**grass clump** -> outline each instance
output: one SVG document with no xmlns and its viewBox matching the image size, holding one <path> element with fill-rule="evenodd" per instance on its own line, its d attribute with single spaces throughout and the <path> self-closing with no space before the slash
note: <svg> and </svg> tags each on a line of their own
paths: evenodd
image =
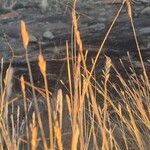
<svg viewBox="0 0 150 150">
<path fill-rule="evenodd" d="M 109 57 L 105 56 L 105 65 L 101 75 L 101 82 L 98 82 L 93 74 L 98 60 L 106 40 L 121 10 L 119 10 L 102 43 L 93 62 L 92 68 L 90 71 L 87 67 L 86 61 L 87 57 L 83 52 L 83 44 L 81 39 L 75 10 L 76 4 L 76 0 L 75 0 L 73 5 L 72 16 L 72 20 L 74 41 L 71 48 L 68 42 L 66 40 L 66 58 L 68 81 L 68 86 L 62 81 L 68 92 L 61 89 L 58 90 L 56 95 L 52 96 L 49 90 L 47 77 L 46 62 L 41 52 L 40 52 L 38 61 L 40 72 L 42 75 L 45 87 L 44 90 L 34 86 L 30 63 L 28 56 L 28 43 L 29 41 L 28 32 L 24 21 L 21 22 L 21 32 L 26 55 L 26 61 L 27 61 L 30 78 L 30 83 L 26 82 L 23 75 L 20 80 L 21 84 L 22 94 L 14 99 L 11 99 L 11 91 L 10 89 L 13 72 L 10 65 L 6 74 L 4 87 L 2 83 L 4 78 L 1 78 L 0 125 L 1 130 L 0 135 L 0 142 L 1 149 L 53 149 L 70 149 L 74 150 L 79 149 L 106 149 L 104 150 L 115 149 L 117 150 L 122 149 L 148 149 L 150 145 L 149 139 L 150 135 L 150 91 L 149 80 L 142 59 L 140 59 L 142 64 L 143 74 L 139 75 L 136 72 L 129 57 L 131 74 L 127 74 L 129 79 L 125 79 L 116 68 Z M 28 99 L 27 94 L 27 87 L 30 85 L 33 97 L 33 100 Z M 23 109 L 21 109 L 21 105 L 14 106 L 18 99 L 19 96 L 19 104 L 23 104 Z M 112 80 L 113 77 L 111 73 L 113 71 L 117 81 Z M 141 56 L 139 47 L 137 42 L 139 55 Z M 1 70 L 3 70 L 3 61 L 1 64 Z M 44 104 L 41 108 L 40 100 Z M 37 92 L 40 96 L 40 98 L 37 97 Z M 132 22 L 132 26 L 134 29 L 134 25 Z"/>
</svg>

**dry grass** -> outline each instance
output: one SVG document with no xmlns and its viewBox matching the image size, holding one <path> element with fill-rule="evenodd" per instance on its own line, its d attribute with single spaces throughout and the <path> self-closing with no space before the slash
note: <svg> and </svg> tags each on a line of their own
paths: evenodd
<svg viewBox="0 0 150 150">
<path fill-rule="evenodd" d="M 4 85 L 1 77 L 0 123 L 0 149 L 2 150 L 6 149 L 10 150 L 15 149 L 52 149 L 70 149 L 75 150 L 79 149 L 84 150 L 89 149 L 93 149 L 97 150 L 102 149 L 106 150 L 113 149 L 119 150 L 128 149 L 133 149 L 148 150 L 150 145 L 150 90 L 149 81 L 140 51 L 140 48 L 137 40 L 131 13 L 132 12 L 129 1 L 127 2 L 128 12 L 131 22 L 143 70 L 143 74 L 139 75 L 136 73 L 129 56 L 130 64 L 130 70 L 133 74 L 130 74 L 128 79 L 125 79 L 115 67 L 110 58 L 106 56 L 105 66 L 101 74 L 102 78 L 99 84 L 94 75 L 93 75 L 95 67 L 104 45 L 115 22 L 119 15 L 120 11 L 125 3 L 124 1 L 112 23 L 98 51 L 91 70 L 88 70 L 86 64 L 86 55 L 83 54 L 83 46 L 78 27 L 78 21 L 75 10 L 76 4 L 76 0 L 74 2 L 72 13 L 72 22 L 74 41 L 70 50 L 69 48 L 69 44 L 66 40 L 66 52 L 68 76 L 69 85 L 65 85 L 68 91 L 68 94 L 61 89 L 59 89 L 53 99 L 48 88 L 48 83 L 46 74 L 46 62 L 42 54 L 40 52 L 38 63 L 44 81 L 45 89 L 41 90 L 34 86 L 31 69 L 30 62 L 28 58 L 28 32 L 26 28 L 25 22 L 21 22 L 21 32 L 24 45 L 30 78 L 30 83 L 27 83 L 22 76 L 20 80 L 22 92 L 22 99 L 21 99 L 23 106 L 23 110 L 19 107 L 14 107 L 16 100 L 11 99 L 11 92 L 13 69 L 12 71 L 11 64 L 6 73 Z M 26 92 L 28 86 L 31 86 L 33 97 L 32 105 L 34 106 L 32 113 L 29 113 L 30 107 Z M 43 102 L 46 106 L 45 114 L 42 115 L 36 92 L 40 94 Z M 112 78 L 110 73 L 113 69 L 117 78 L 117 83 L 110 79 Z M 1 70 L 3 70 L 3 60 L 1 66 Z M 23 111 L 23 116 L 21 119 L 21 111 Z M 70 61 L 70 56 L 73 59 Z M 71 50 L 71 56 L 69 55 Z M 9 110 L 11 107 L 11 113 Z"/>
</svg>

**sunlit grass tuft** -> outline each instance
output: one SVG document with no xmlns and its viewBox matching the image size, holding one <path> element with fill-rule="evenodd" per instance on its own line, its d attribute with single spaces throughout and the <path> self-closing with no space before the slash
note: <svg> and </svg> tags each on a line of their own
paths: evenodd
<svg viewBox="0 0 150 150">
<path fill-rule="evenodd" d="M 99 150 L 100 149 L 106 150 L 113 149 L 117 150 L 128 149 L 149 149 L 150 143 L 150 97 L 149 78 L 146 73 L 143 60 L 140 59 L 142 65 L 143 73 L 139 75 L 136 71 L 129 56 L 129 62 L 130 74 L 126 71 L 127 79 L 118 71 L 110 58 L 106 56 L 105 57 L 104 67 L 99 75 L 102 79 L 99 81 L 95 79 L 97 78 L 93 75 L 96 70 L 96 65 L 102 49 L 117 18 L 121 10 L 119 10 L 108 31 L 97 53 L 92 65 L 92 69 L 88 70 L 86 62 L 87 55 L 83 53 L 83 44 L 78 25 L 78 19 L 75 11 L 76 1 L 74 1 L 72 13 L 72 21 L 74 42 L 70 43 L 66 40 L 66 63 L 68 82 L 62 81 L 67 91 L 62 88 L 56 91 L 55 90 L 55 95 L 50 93 L 47 76 L 47 63 L 40 49 L 38 60 L 38 64 L 44 83 L 44 89 L 35 86 L 33 80 L 30 62 L 28 55 L 28 33 L 26 25 L 24 21 L 21 22 L 21 33 L 25 50 L 26 59 L 28 66 L 30 80 L 29 84 L 22 75 L 20 79 L 22 95 L 19 103 L 23 105 L 23 109 L 22 111 L 20 106 L 14 107 L 16 101 L 10 99 L 11 90 L 12 84 L 13 70 L 10 66 L 6 73 L 5 82 L 1 81 L 0 120 L 0 149 L 6 149 L 10 150 L 15 149 L 30 149 L 34 150 L 39 149 L 61 149 L 84 150 L 93 149 Z M 30 103 L 33 105 L 32 112 L 30 107 L 27 92 L 30 87 L 33 97 Z M 42 110 L 41 112 L 38 96 L 39 94 L 42 98 L 42 102 L 47 107 L 41 106 Z M 120 60 L 123 69 L 125 69 L 124 63 Z M 3 73 L 3 64 L 1 64 L 1 70 Z M 23 111 L 23 116 L 21 119 L 21 112 Z M 131 13 L 132 10 L 129 10 L 129 16 Z M 136 34 L 134 34 L 137 43 Z M 138 49 L 139 53 L 140 56 L 140 49 Z M 133 23 L 132 26 L 134 28 Z"/>
</svg>

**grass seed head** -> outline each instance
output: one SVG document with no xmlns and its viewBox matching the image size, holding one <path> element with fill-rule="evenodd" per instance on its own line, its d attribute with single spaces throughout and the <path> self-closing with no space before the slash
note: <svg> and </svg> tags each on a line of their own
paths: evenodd
<svg viewBox="0 0 150 150">
<path fill-rule="evenodd" d="M 39 58 L 38 64 L 41 72 L 44 77 L 46 73 L 46 62 L 42 54 L 39 54 L 38 60 Z"/>
<path fill-rule="evenodd" d="M 27 47 L 29 43 L 29 36 L 26 26 L 25 22 L 22 20 L 21 21 L 21 34 L 24 48 L 27 49 Z"/>
</svg>

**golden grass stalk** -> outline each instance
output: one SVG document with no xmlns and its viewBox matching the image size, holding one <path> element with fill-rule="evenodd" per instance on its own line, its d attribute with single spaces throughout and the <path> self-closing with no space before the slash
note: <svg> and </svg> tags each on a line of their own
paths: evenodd
<svg viewBox="0 0 150 150">
<path fill-rule="evenodd" d="M 72 150 L 77 150 L 78 145 L 79 133 L 79 128 L 77 124 L 75 125 L 74 126 L 72 138 L 71 149 Z"/>
<path fill-rule="evenodd" d="M 46 96 L 48 111 L 48 115 L 49 129 L 50 143 L 50 149 L 53 149 L 54 148 L 54 144 L 53 139 L 54 141 L 53 134 L 53 122 L 52 109 L 50 99 L 48 87 L 48 83 L 46 75 L 46 60 L 45 62 L 44 58 L 42 54 L 39 54 L 38 60 L 39 59 L 38 63 L 39 67 L 44 79 L 45 88 L 46 92 Z"/>
<path fill-rule="evenodd" d="M 96 65 L 99 57 L 103 48 L 105 43 L 106 43 L 108 37 L 116 21 L 119 16 L 122 9 L 126 0 L 124 0 L 122 3 L 122 4 L 114 18 L 105 36 L 104 37 L 104 38 L 101 44 L 99 49 L 98 50 L 98 51 L 94 60 L 94 62 L 92 66 L 91 70 L 88 76 L 86 83 L 84 87 L 84 89 L 82 93 L 82 101 L 83 101 L 89 85 L 90 84 L 90 80 L 91 78 Z"/>
<path fill-rule="evenodd" d="M 91 74 L 89 75 L 88 75 L 86 67 L 85 59 L 82 52 L 82 41 L 80 35 L 80 33 L 78 29 L 78 26 L 76 14 L 75 12 L 76 0 L 75 0 L 73 4 L 72 17 L 72 22 L 74 29 L 74 31 L 75 39 L 79 48 L 79 52 L 77 61 L 77 65 L 75 69 L 74 81 L 76 85 L 75 86 L 74 104 L 73 119 L 73 126 L 76 122 L 76 116 L 78 116 L 78 120 L 80 132 L 80 148 L 83 149 L 84 141 L 83 126 L 85 127 L 83 124 L 83 111 L 85 98 L 85 94 L 87 93 L 88 86 L 89 86 L 90 94 L 90 95 L 92 94 L 93 95 L 92 98 L 93 99 L 92 102 L 95 103 L 95 99 L 94 97 L 92 87 L 88 85 L 90 84 L 90 79 L 92 75 L 96 63 L 92 66 L 94 66 Z M 98 109 L 96 104 L 92 107 L 95 107 L 96 113 L 95 111 L 97 118 L 98 116 L 99 123 L 101 130 L 101 131 L 103 138 L 104 148 L 108 149 L 108 144 L 106 135 L 105 130 L 102 125 L 101 122 L 101 118 L 100 118 Z M 85 74 L 86 74 L 87 79 L 83 80 L 86 81 L 85 84 L 82 84 L 81 82 L 80 75 L 81 59 L 83 64 Z M 77 107 L 78 107 L 77 101 L 78 101 L 80 100 L 79 110 Z M 83 85 L 82 90 L 80 89 L 81 85 Z M 77 98 L 78 96 L 78 100 Z M 98 60 L 98 57 L 97 58 Z M 96 61 L 97 63 L 97 60 Z"/>
<path fill-rule="evenodd" d="M 21 83 L 21 87 L 23 94 L 23 96 L 27 95 L 25 93 L 25 81 L 23 75 L 22 75 L 20 79 Z"/>
<path fill-rule="evenodd" d="M 137 89 L 134 89 L 135 86 L 133 84 L 132 86 L 128 85 L 123 81 L 123 77 L 120 76 L 122 75 L 118 75 L 119 78 L 122 84 L 124 89 L 123 89 L 121 93 L 117 88 L 115 88 L 118 93 L 118 96 L 120 93 L 120 97 L 122 101 L 121 103 L 123 106 L 122 105 L 123 110 L 126 110 L 126 116 L 123 116 L 120 110 L 121 107 L 119 107 L 119 114 L 118 111 L 114 106 L 112 103 L 112 105 L 115 110 L 116 114 L 117 112 L 121 120 L 121 122 L 125 122 L 124 123 L 127 127 L 127 128 L 130 132 L 130 133 L 133 137 L 136 142 L 138 147 L 141 149 L 145 148 L 144 147 L 144 144 L 143 139 L 141 134 L 144 134 L 145 131 L 142 131 L 142 133 L 139 129 L 139 125 L 142 124 L 144 125 L 145 124 L 149 129 L 148 125 L 149 123 L 145 119 L 146 113 L 142 113 L 146 110 L 143 109 L 142 111 L 141 108 L 142 108 L 140 102 L 142 98 L 141 96 L 141 99 L 139 94 L 140 94 Z M 127 143 L 125 137 L 125 135 L 123 135 L 124 139 L 127 148 Z M 136 86 L 137 87 L 139 87 L 138 82 Z M 109 102 L 111 103 L 111 99 Z M 138 122 L 140 123 L 138 126 Z M 139 111 L 139 112 L 137 111 L 138 109 Z"/>
<path fill-rule="evenodd" d="M 61 127 L 60 129 L 59 124 L 57 120 L 55 121 L 54 130 L 55 136 L 57 140 L 57 143 L 59 150 L 63 150 L 62 136 Z"/>
<path fill-rule="evenodd" d="M 123 87 L 121 94 L 120 92 L 115 86 L 114 88 L 118 94 L 121 98 L 123 102 L 127 105 L 129 106 L 127 107 L 131 106 L 131 103 L 130 105 L 129 100 L 125 100 L 127 99 L 126 96 L 128 96 L 128 98 L 132 100 L 132 106 L 133 105 L 135 105 L 135 113 L 136 113 L 138 109 L 139 111 L 138 116 L 141 118 L 143 123 L 149 128 L 150 128 L 150 123 L 148 115 L 147 110 L 144 108 L 143 103 L 147 103 L 147 100 L 145 100 L 150 98 L 148 98 L 149 94 L 147 92 L 147 86 L 143 85 L 147 81 L 143 80 L 140 80 L 142 81 L 136 80 L 133 84 L 128 85 L 123 78 L 115 68 L 114 68 L 117 74 L 118 78 L 120 81 Z M 132 79 L 131 77 L 130 81 L 134 81 L 133 77 Z M 139 89 L 139 90 L 136 88 L 134 87 L 138 87 Z M 138 78 L 136 74 L 136 79 Z M 146 107 L 149 108 L 149 105 Z M 143 93 L 140 92 L 143 91 Z"/>
<path fill-rule="evenodd" d="M 89 115 L 88 113 L 88 118 L 89 118 L 86 123 L 85 121 L 84 123 L 86 127 L 85 134 L 84 132 L 85 138 L 86 139 L 85 146 L 86 146 L 85 149 L 89 149 L 90 143 L 92 140 L 93 142 L 94 148 L 97 150 L 99 149 L 98 146 L 96 135 L 95 130 L 95 125 L 94 114 L 91 107 L 91 103 L 89 101 L 88 104 L 88 108 L 87 108 Z M 87 115 L 86 116 L 87 118 Z"/>
<path fill-rule="evenodd" d="M 125 131 L 124 125 L 122 121 L 123 120 L 120 120 L 120 124 L 122 131 L 122 135 L 125 145 L 125 149 L 128 150 L 129 149 L 128 146 L 128 141 Z M 119 104 L 119 109 L 120 113 L 119 113 L 122 117 L 122 112 L 121 107 Z M 116 140 L 116 142 L 117 142 L 117 141 Z"/>
<path fill-rule="evenodd" d="M 69 96 L 67 94 L 66 96 L 66 102 L 69 114 L 71 122 L 71 127 L 72 125 L 72 111 L 71 100 Z"/>
<path fill-rule="evenodd" d="M 95 147 L 96 150 L 99 150 L 98 141 L 96 136 L 96 132 L 95 132 L 94 124 L 93 124 L 93 130 L 92 130 L 93 132 L 92 132 L 93 134 L 92 133 L 93 137 L 92 139 L 95 146 Z M 94 122 L 93 122 L 94 123 Z M 91 128 L 92 128 L 92 127 Z"/>
<path fill-rule="evenodd" d="M 20 148 L 19 147 L 20 141 L 18 138 L 19 138 L 19 134 L 21 133 L 19 133 L 21 129 L 20 126 L 20 108 L 18 105 L 17 110 L 17 122 L 16 131 L 14 132 L 16 132 L 14 136 L 17 137 L 13 139 L 15 139 L 15 144 L 16 142 L 15 146 L 16 144 L 16 149 Z M 15 120 L 14 117 L 13 120 Z"/>
<path fill-rule="evenodd" d="M 147 80 L 148 82 L 148 78 L 146 74 L 146 70 L 144 70 L 144 75 L 146 79 L 141 78 L 142 82 L 136 77 L 136 79 L 130 77 L 131 82 L 126 82 L 126 80 L 116 71 L 119 80 L 122 88 L 118 88 L 109 81 L 110 73 L 110 69 L 112 64 L 110 58 L 106 57 L 106 61 L 105 68 L 103 72 L 104 81 L 102 85 L 92 85 L 89 79 L 93 78 L 95 82 L 97 82 L 92 75 L 102 49 L 117 18 L 122 8 L 125 1 L 123 1 L 122 5 L 118 12 L 109 29 L 100 47 L 93 64 L 92 68 L 90 72 L 86 69 L 86 65 L 85 63 L 86 57 L 83 57 L 82 51 L 83 47 L 78 26 L 77 19 L 75 11 L 75 6 L 76 0 L 75 0 L 72 15 L 72 20 L 74 28 L 75 43 L 75 47 L 78 46 L 79 50 L 78 56 L 73 65 L 74 67 L 74 81 L 72 81 L 71 76 L 71 71 L 70 67 L 69 56 L 68 43 L 66 42 L 67 63 L 69 84 L 70 93 L 70 97 L 66 95 L 66 100 L 71 121 L 72 132 L 71 147 L 72 150 L 77 150 L 80 142 L 80 149 L 87 149 L 90 142 L 91 136 L 94 144 L 95 144 L 94 148 L 99 149 L 99 148 L 106 149 L 119 149 L 120 143 L 116 140 L 114 136 L 113 129 L 110 122 L 108 106 L 110 106 L 113 111 L 118 119 L 116 125 L 120 126 L 123 133 L 122 137 L 125 143 L 125 148 L 129 150 L 130 146 L 128 140 L 133 141 L 140 149 L 144 149 L 145 143 L 142 135 L 144 131 L 140 131 L 139 126 L 141 123 L 146 128 L 150 128 L 149 116 L 148 116 L 150 108 L 148 100 L 142 100 L 143 97 L 149 98 L 148 96 L 149 90 Z M 50 101 L 50 93 L 48 90 L 48 84 L 46 76 L 46 61 L 41 53 L 39 56 L 39 67 L 44 79 L 46 97 L 48 109 L 50 144 L 50 148 L 54 149 L 55 142 L 55 138 L 59 149 L 63 149 L 62 137 L 63 107 L 63 91 L 59 89 L 57 96 L 56 106 L 55 110 L 56 110 L 55 118 L 55 122 L 53 123 L 52 109 Z M 23 44 L 26 51 L 26 58 L 28 65 L 32 90 L 34 98 L 35 108 L 35 113 L 33 114 L 32 123 L 30 127 L 32 135 L 31 144 L 31 149 L 34 150 L 37 148 L 38 144 L 37 140 L 38 136 L 38 127 L 35 120 L 35 115 L 37 115 L 38 122 L 41 130 L 44 149 L 48 149 L 46 141 L 40 116 L 38 110 L 37 99 L 35 93 L 36 88 L 34 86 L 32 76 L 31 69 L 28 57 L 27 49 L 28 45 L 28 33 L 24 22 L 23 20 L 21 29 L 23 41 Z M 11 141 L 8 130 L 8 126 L 6 129 L 6 124 L 0 115 L 0 128 L 2 129 L 1 138 L 4 138 L 4 140 L 8 149 L 12 149 L 16 148 L 20 144 L 15 139 Z M 130 0 L 126 1 L 127 6 L 128 4 L 128 13 L 131 20 L 132 25 L 138 49 L 140 56 L 140 51 L 132 18 L 132 12 Z M 108 88 L 108 82 L 112 85 L 113 90 L 115 90 L 120 100 L 119 104 L 115 102 L 118 98 L 115 99 L 111 98 L 111 94 Z M 25 82 L 22 76 L 21 81 L 22 92 L 24 97 L 24 101 L 25 113 L 27 112 L 26 95 L 25 88 Z M 88 111 L 90 118 L 88 123 L 86 121 L 86 108 L 84 102 L 86 98 L 90 101 L 86 102 L 89 104 Z M 99 94 L 104 102 L 104 106 L 102 110 L 101 106 L 97 102 L 97 94 Z M 13 136 L 17 135 L 15 130 L 14 119 L 12 116 Z M 4 90 L 1 94 L 2 99 L 4 100 L 6 93 L 7 93 L 5 87 Z M 102 143 L 101 148 L 97 137 L 101 136 Z M 132 140 L 129 139 L 126 130 L 130 132 Z M 81 63 L 83 63 L 84 72 L 82 76 Z M 148 106 L 145 107 L 148 109 L 148 113 L 143 104 L 144 101 Z M 19 118 L 18 118 L 17 124 L 19 127 Z M 4 105 L 0 105 L 2 110 Z M 7 87 L 8 83 L 4 85 Z M 142 58 L 140 62 L 143 62 Z M 144 63 L 142 65 L 144 69 Z M 18 111 L 18 115 L 19 117 L 19 109 Z M 54 135 L 52 134 L 54 129 Z M 93 92 L 95 89 L 95 93 Z M 87 124 L 91 124 L 88 126 Z M 89 130 L 89 134 L 87 133 Z"/>
<path fill-rule="evenodd" d="M 1 94 L 1 98 L 2 100 L 3 87 L 3 83 L 2 85 L 3 81 L 3 64 L 4 62 L 2 57 L 1 62 L 1 67 L 0 78 L 0 82 Z"/>
<path fill-rule="evenodd" d="M 107 110 L 108 108 L 107 99 L 107 84 L 110 74 L 110 70 L 112 63 L 111 64 L 111 59 L 110 58 L 106 56 L 106 58 L 105 69 L 103 70 L 104 82 L 104 105 L 103 109 L 104 113 L 104 125 L 106 121 Z"/>
<path fill-rule="evenodd" d="M 94 113 L 97 120 L 98 126 L 99 126 L 102 138 L 102 148 L 108 150 L 109 148 L 109 146 L 106 132 L 106 128 L 103 115 L 102 114 L 102 109 L 98 105 L 96 101 L 96 96 L 95 98 L 94 93 L 92 89 L 93 88 L 89 88 L 89 91 L 91 99 L 92 106 L 93 112 Z M 105 109 L 104 114 L 108 112 L 105 112 L 108 110 L 106 110 Z"/>
<path fill-rule="evenodd" d="M 110 71 L 112 65 L 110 57 L 106 56 L 105 55 L 106 58 L 105 67 L 103 72 L 104 78 L 106 81 L 104 82 L 107 82 L 109 78 L 110 74 L 109 75 Z"/>
<path fill-rule="evenodd" d="M 69 47 L 68 49 L 69 45 L 68 47 L 68 41 L 66 41 L 66 54 L 67 60 L 66 58 L 67 62 L 67 71 L 68 75 L 69 87 L 71 100 L 71 104 L 73 102 L 73 98 L 72 85 L 71 72 L 70 66 L 69 55 Z"/>
<path fill-rule="evenodd" d="M 132 17 L 132 13 L 131 0 L 126 0 L 127 10 L 128 8 L 128 14 L 131 19 Z"/>
<path fill-rule="evenodd" d="M 77 145 L 79 138 L 80 138 L 80 143 L 82 142 L 81 138 L 83 137 L 82 134 L 82 126 L 84 125 L 79 125 L 80 123 L 78 125 L 77 121 L 79 118 L 82 119 L 82 114 L 81 110 L 79 113 L 80 100 L 81 86 L 81 71 L 80 66 L 81 68 L 82 46 L 82 42 L 80 37 L 80 33 L 78 29 L 78 26 L 76 13 L 75 9 L 77 0 L 76 2 L 76 0 L 73 1 L 72 18 L 73 32 L 75 41 L 74 45 L 76 46 L 76 43 L 79 49 L 79 54 L 78 52 L 77 60 L 75 61 L 73 73 L 74 81 L 74 92 L 72 112 L 72 144 L 71 149 L 77 149 Z M 80 131 L 80 137 L 79 136 L 79 129 Z M 80 144 L 80 146 L 83 146 L 83 144 Z M 75 50 L 76 52 L 76 49 Z"/>
<path fill-rule="evenodd" d="M 38 61 L 39 59 L 38 64 L 41 72 L 44 78 L 45 75 L 46 77 L 46 60 L 45 62 L 44 58 L 42 54 L 39 54 Z"/>
<path fill-rule="evenodd" d="M 137 127 L 135 120 L 135 118 L 134 118 L 130 109 L 127 104 L 127 110 L 129 113 L 129 115 L 132 127 L 133 132 L 133 136 L 134 135 L 136 140 L 139 147 L 139 149 L 144 149 L 143 141 L 140 135 L 140 133 Z"/>
<path fill-rule="evenodd" d="M 75 8 L 76 6 L 77 0 L 74 0 L 73 4 L 72 15 L 72 23 L 74 31 L 74 32 L 76 39 L 77 44 L 79 47 L 79 52 L 82 52 L 83 48 L 82 41 L 80 35 L 80 33 L 78 29 L 78 25 L 77 20 Z"/>
<path fill-rule="evenodd" d="M 71 121 L 72 125 L 72 129 L 74 129 L 74 126 L 77 122 L 78 119 L 78 125 L 80 133 L 79 139 L 80 143 L 80 149 L 84 149 L 85 147 L 85 142 L 84 133 L 86 129 L 86 124 L 83 122 L 86 122 L 86 118 L 84 114 L 85 110 L 84 101 L 85 100 L 83 96 L 82 98 L 82 93 L 84 90 L 84 85 L 82 82 L 82 78 L 81 74 L 82 74 L 80 69 L 81 67 L 81 62 L 82 62 L 85 75 L 86 75 L 87 78 L 88 76 L 86 64 L 86 60 L 85 62 L 86 56 L 84 58 L 83 51 L 83 47 L 82 40 L 80 36 L 80 33 L 78 27 L 78 20 L 77 18 L 75 9 L 77 1 L 75 0 L 74 0 L 73 4 L 72 15 L 72 22 L 73 28 L 74 40 L 75 50 L 78 47 L 78 54 L 77 58 L 73 67 L 74 71 L 74 101 L 72 107 L 72 119 Z M 87 79 L 83 79 L 83 83 L 85 80 Z M 75 46 L 77 43 L 77 47 Z M 73 130 L 72 130 L 73 132 L 75 131 Z M 76 52 L 75 53 L 76 55 Z"/>
<path fill-rule="evenodd" d="M 56 111 L 59 115 L 59 125 L 60 129 L 62 129 L 62 125 L 63 113 L 63 94 L 61 89 L 59 89 L 57 93 L 57 98 L 56 107 Z"/>
<path fill-rule="evenodd" d="M 5 124 L 2 118 L 0 122 L 0 127 L 1 131 L 2 139 L 4 139 L 4 143 L 6 144 L 7 149 L 12 149 L 14 146 L 12 140 L 11 142 L 11 138 Z"/>
<path fill-rule="evenodd" d="M 31 67 L 28 55 L 27 47 L 29 42 L 29 35 L 27 30 L 26 25 L 24 21 L 21 21 L 21 32 L 23 43 L 23 44 L 25 51 L 25 55 L 28 68 L 30 80 L 32 89 L 33 97 L 34 104 L 35 108 L 35 111 L 37 115 L 38 121 L 40 127 L 42 138 L 43 143 L 44 147 L 44 149 L 48 150 L 47 149 L 49 148 L 47 148 L 47 144 L 44 131 L 43 128 L 42 120 L 41 119 L 38 106 L 37 99 L 35 92 L 33 79 L 32 74 Z"/>
<path fill-rule="evenodd" d="M 4 150 L 3 145 L 4 145 L 4 141 L 2 137 L 2 135 L 0 135 L 0 141 L 1 145 L 0 143 L 0 149 L 3 150 Z"/>
<path fill-rule="evenodd" d="M 36 149 L 38 145 L 38 141 L 37 143 L 38 139 L 37 141 L 38 135 L 38 129 L 35 117 L 35 113 L 33 113 L 32 118 L 32 123 L 30 125 L 31 132 L 32 136 L 31 141 L 31 150 L 36 150 Z"/>
<path fill-rule="evenodd" d="M 27 47 L 29 43 L 29 36 L 26 26 L 25 22 L 22 20 L 21 21 L 21 32 L 23 43 L 24 48 L 27 49 Z"/>
<path fill-rule="evenodd" d="M 108 116 L 108 111 L 107 113 L 108 109 L 107 98 L 108 97 L 107 92 L 108 92 L 107 85 L 110 74 L 110 70 L 111 66 L 112 65 L 111 60 L 110 58 L 106 56 L 106 59 L 105 68 L 103 72 L 104 80 L 104 106 L 102 110 L 103 114 L 103 118 L 102 121 L 103 119 L 103 124 L 101 126 L 101 131 L 103 139 L 103 146 L 101 146 L 105 148 L 103 149 L 109 149 L 108 145 L 108 141 L 106 133 L 105 129 L 106 131 L 106 123 Z"/>
<path fill-rule="evenodd" d="M 135 41 L 139 56 L 143 71 L 144 76 L 147 84 L 147 88 L 150 88 L 150 85 L 148 77 L 146 71 L 144 64 L 143 58 L 141 52 L 140 46 L 138 41 L 136 31 L 133 20 L 132 13 L 131 0 L 126 0 L 127 10 L 128 8 L 128 13 L 130 20 L 133 32 Z"/>
<path fill-rule="evenodd" d="M 29 133 L 28 122 L 28 118 L 27 105 L 27 101 L 25 89 L 25 81 L 23 76 L 22 75 L 20 79 L 21 83 L 21 88 L 23 95 L 24 104 L 25 116 L 26 127 L 26 131 L 27 141 L 29 146 Z M 29 149 L 29 147 L 28 145 L 28 149 Z"/>
<path fill-rule="evenodd" d="M 32 86 L 29 82 L 25 81 L 24 80 L 26 86 L 27 85 L 29 87 L 34 88 L 34 90 L 40 94 L 45 98 L 46 96 L 45 97 L 45 92 L 46 90 L 42 88 L 34 86 Z M 49 94 L 52 95 L 52 94 L 49 90 Z"/>
<path fill-rule="evenodd" d="M 12 87 L 13 83 L 12 82 L 14 71 L 14 70 L 10 65 L 6 72 L 6 75 L 4 79 L 6 94 L 5 100 L 6 99 L 7 101 L 10 96 L 12 92 Z"/>
<path fill-rule="evenodd" d="M 4 90 L 1 91 L 4 93 L 1 93 L 1 97 L 0 108 L 0 116 L 2 116 L 3 111 L 5 102 L 7 104 L 6 102 L 6 100 L 7 102 L 10 97 L 12 93 L 12 87 L 13 85 L 12 80 L 14 71 L 12 67 L 10 66 L 12 65 L 10 65 L 7 70 L 6 73 L 4 80 L 4 85 L 5 83 Z M 9 106 L 7 105 L 6 105 L 6 108 Z M 6 110 L 8 109 L 6 109 L 4 109 Z"/>
</svg>

